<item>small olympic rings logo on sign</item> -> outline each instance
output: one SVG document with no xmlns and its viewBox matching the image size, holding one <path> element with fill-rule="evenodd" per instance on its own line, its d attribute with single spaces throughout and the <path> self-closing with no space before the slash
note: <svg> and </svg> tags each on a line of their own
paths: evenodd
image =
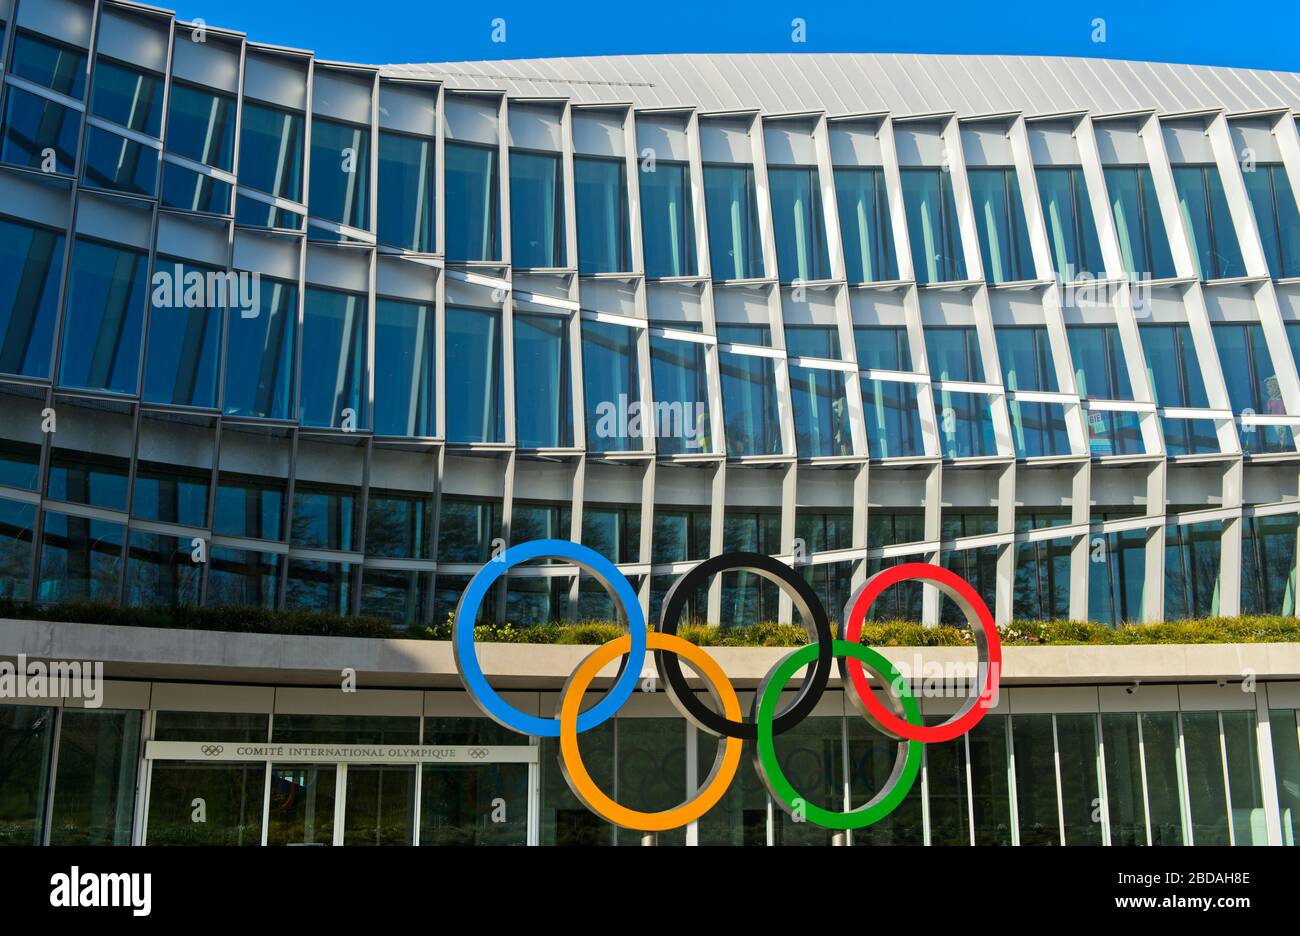
<svg viewBox="0 0 1300 936">
<path fill-rule="evenodd" d="M 224 748 L 222 745 L 203 745 L 200 749 L 202 754 L 206 756 L 218 756 L 223 752 Z"/>
<path fill-rule="evenodd" d="M 995 702 L 1001 667 L 1001 647 L 992 614 L 977 592 L 954 572 L 928 563 L 905 563 L 871 576 L 851 597 L 844 610 L 844 639 L 834 639 L 827 613 L 811 587 L 797 571 L 771 556 L 744 552 L 728 553 L 702 562 L 675 582 L 665 598 L 657 631 L 648 631 L 636 592 L 616 566 L 590 548 L 564 540 L 539 540 L 511 548 L 473 577 L 454 615 L 453 652 L 463 685 L 482 711 L 500 724 L 522 734 L 559 739 L 561 769 L 571 790 L 592 812 L 619 826 L 643 832 L 668 831 L 696 821 L 721 800 L 739 768 L 744 740 L 754 741 L 755 768 L 768 790 L 782 809 L 823 827 L 839 830 L 864 828 L 888 816 L 905 799 L 920 771 L 923 743 L 949 741 L 972 729 Z M 540 558 L 566 559 L 600 582 L 625 612 L 627 633 L 593 650 L 564 683 L 554 718 L 535 717 L 510 705 L 488 684 L 475 652 L 473 624 L 489 588 L 514 565 Z M 657 674 L 677 710 L 698 727 L 724 740 L 699 792 L 678 806 L 658 812 L 640 812 L 613 801 L 586 771 L 577 738 L 615 715 L 637 688 L 647 651 L 653 652 Z M 869 609 L 886 588 L 908 580 L 935 585 L 961 608 L 975 636 L 979 692 L 943 724 L 926 726 L 908 681 L 885 656 L 859 642 Z M 751 572 L 779 586 L 790 598 L 809 632 L 810 643 L 789 653 L 760 681 L 749 719 L 744 718 L 735 688 L 712 655 L 676 635 L 687 598 L 716 574 L 723 572 Z M 898 742 L 895 764 L 887 784 L 865 805 L 843 813 L 808 804 L 786 777 L 777 758 L 774 739 L 806 719 L 820 701 L 835 666 L 852 703 L 877 730 Z M 581 712 L 583 696 L 602 668 L 621 658 L 622 667 L 603 700 Z M 683 658 L 703 680 L 721 711 L 709 707 L 691 690 L 680 665 Z M 781 693 L 796 673 L 809 668 L 794 698 L 778 710 Z M 866 677 L 869 669 L 895 696 L 888 705 L 876 697 Z"/>
</svg>

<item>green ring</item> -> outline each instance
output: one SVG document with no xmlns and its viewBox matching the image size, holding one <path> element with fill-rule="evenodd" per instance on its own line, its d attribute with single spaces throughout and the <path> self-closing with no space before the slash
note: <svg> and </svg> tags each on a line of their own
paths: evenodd
<svg viewBox="0 0 1300 936">
<path fill-rule="evenodd" d="M 906 759 L 898 782 L 874 805 L 845 812 L 823 809 L 801 797 L 782 772 L 776 755 L 772 729 L 774 711 L 782 690 L 796 672 L 817 658 L 817 644 L 809 644 L 786 656 L 774 669 L 765 683 L 757 712 L 757 768 L 769 791 L 787 812 L 794 812 L 793 800 L 803 799 L 805 817 L 816 825 L 835 830 L 860 829 L 875 823 L 892 813 L 909 793 L 919 773 L 922 757 L 922 742 L 908 740 Z M 906 720 L 913 725 L 922 726 L 921 711 L 906 681 L 890 661 L 872 648 L 848 641 L 834 640 L 833 656 L 855 658 L 888 678 L 897 689 Z"/>
</svg>

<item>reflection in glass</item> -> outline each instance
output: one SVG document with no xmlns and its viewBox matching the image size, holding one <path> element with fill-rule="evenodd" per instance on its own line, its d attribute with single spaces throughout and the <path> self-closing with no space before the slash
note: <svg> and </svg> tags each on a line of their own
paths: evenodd
<svg viewBox="0 0 1300 936">
<path fill-rule="evenodd" d="M 336 766 L 332 763 L 294 766 L 278 764 L 272 766 L 270 777 L 270 801 L 266 834 L 267 845 L 333 845 L 336 786 Z"/>
<path fill-rule="evenodd" d="M 639 178 L 639 188 L 645 271 L 647 277 L 657 278 L 696 275 L 696 249 L 689 163 L 657 160 L 652 171 L 642 171 Z"/>
<path fill-rule="evenodd" d="M 624 160 L 592 157 L 575 157 L 574 172 L 578 243 L 578 263 L 580 274 L 590 274 L 631 270 L 630 241 L 628 218 L 626 165 Z"/>
<path fill-rule="evenodd" d="M 1173 172 L 1179 211 L 1188 237 L 1192 244 L 1197 273 L 1204 281 L 1245 275 L 1245 268 L 1218 168 L 1212 165 L 1174 165 Z"/>
<path fill-rule="evenodd" d="M 170 90 L 167 131 L 167 150 L 197 162 L 227 171 L 233 168 L 235 120 L 235 100 L 210 89 L 192 86 L 174 80 Z"/>
<path fill-rule="evenodd" d="M 761 241 L 754 171 L 750 165 L 705 165 L 703 169 L 708 227 L 710 259 L 714 280 L 734 280 L 760 278 L 765 275 Z"/>
<path fill-rule="evenodd" d="M 0 769 L 3 773 L 4 796 L 0 796 L 0 846 L 42 844 L 53 732 L 57 711 L 51 707 L 6 704 L 0 707 Z"/>
<path fill-rule="evenodd" d="M 142 144 L 94 126 L 87 127 L 84 169 L 84 177 L 86 185 L 150 198 L 156 192 L 159 151 Z"/>
<path fill-rule="evenodd" d="M 239 179 L 240 185 L 295 202 L 302 202 L 303 152 L 304 121 L 302 115 L 246 100 L 242 108 L 239 165 Z M 261 211 L 274 211 L 272 207 L 256 203 Z"/>
<path fill-rule="evenodd" d="M 297 287 L 288 283 L 262 277 L 259 289 L 258 316 L 247 317 L 232 308 L 228 313 L 224 390 L 224 413 L 231 415 L 278 419 L 288 419 L 293 384 L 294 348 L 299 304 Z"/>
<path fill-rule="evenodd" d="M 571 371 L 572 367 L 569 350 L 570 319 L 561 316 L 518 314 L 514 318 L 515 409 L 517 445 L 527 448 L 566 448 L 573 446 Z"/>
<path fill-rule="evenodd" d="M 1019 822 L 1019 845 L 1061 845 L 1060 817 L 1058 810 L 1057 783 L 1053 722 L 1051 714 L 1016 715 L 1012 722 L 1014 750 L 1016 794 Z"/>
<path fill-rule="evenodd" d="M 658 437 L 657 449 L 660 454 L 671 455 L 707 452 L 712 448 L 706 370 L 706 346 L 692 341 L 678 340 L 652 335 L 650 339 L 653 388 Z M 669 431 L 664 431 L 665 420 Z"/>
<path fill-rule="evenodd" d="M 496 148 L 449 142 L 445 144 L 446 238 L 445 252 L 447 260 L 455 262 L 497 260 L 500 256 L 498 219 L 499 213 L 499 186 Z"/>
<path fill-rule="evenodd" d="M 1035 279 L 1033 259 L 1028 239 L 1024 208 L 1015 171 L 1011 168 L 970 168 L 968 175 L 986 282 L 1001 283 Z"/>
<path fill-rule="evenodd" d="M 782 446 L 778 411 L 775 364 L 772 358 L 725 352 L 720 354 L 722 377 L 722 390 L 728 455 L 735 456 L 770 455 L 781 453 Z"/>
<path fill-rule="evenodd" d="M 434 141 L 384 130 L 379 136 L 378 243 L 420 253 L 431 253 L 436 249 L 435 236 L 436 215 L 434 202 L 436 187 Z"/>
<path fill-rule="evenodd" d="M 436 435 L 436 387 L 435 376 L 436 340 L 434 307 L 430 304 L 378 298 L 376 302 L 375 340 L 375 432 L 379 435 L 426 437 Z"/>
<path fill-rule="evenodd" d="M 1104 171 L 1125 269 L 1131 276 L 1158 279 L 1171 278 L 1176 274 L 1150 168 L 1146 166 L 1134 167 L 1106 167 Z"/>
<path fill-rule="evenodd" d="M 366 296 L 314 288 L 308 288 L 304 310 L 300 415 L 304 425 L 338 428 L 348 422 L 355 428 L 364 428 L 366 423 L 364 383 L 366 354 Z"/>
<path fill-rule="evenodd" d="M 424 765 L 422 771 L 420 845 L 525 845 L 527 836 L 528 796 L 528 765 L 503 763 L 479 766 Z"/>
<path fill-rule="evenodd" d="M 511 260 L 515 269 L 536 269 L 565 267 L 565 238 L 562 164 L 560 154 L 512 150 L 510 156 Z"/>
<path fill-rule="evenodd" d="M 861 381 L 869 454 L 873 458 L 917 457 L 924 454 L 919 408 L 917 384 L 865 379 Z"/>
<path fill-rule="evenodd" d="M 0 219 L 0 372 L 43 379 L 48 377 L 63 260 L 64 239 L 62 233 Z"/>
<path fill-rule="evenodd" d="M 140 711 L 116 711 L 105 709 L 80 709 L 64 708 L 60 724 L 49 838 L 50 845 L 130 845 L 141 716 Z"/>
<path fill-rule="evenodd" d="M 54 155 L 53 167 L 56 172 L 71 176 L 75 169 L 81 119 L 81 114 L 73 109 L 14 87 L 7 87 L 6 94 L 3 141 L 0 145 L 0 162 L 44 171 L 49 165 L 47 158 L 51 151 Z"/>
<path fill-rule="evenodd" d="M 1105 271 L 1089 194 L 1082 167 L 1041 167 L 1035 170 L 1053 264 L 1059 281 L 1074 282 L 1086 274 L 1104 275 Z"/>
<path fill-rule="evenodd" d="M 920 284 L 963 280 L 967 277 L 950 173 L 940 169 L 904 168 L 902 172 L 903 195 L 916 281 Z"/>
<path fill-rule="evenodd" d="M 790 366 L 790 376 L 797 451 L 801 458 L 843 456 L 852 454 L 852 436 L 849 423 L 844 374 L 836 371 Z"/>
<path fill-rule="evenodd" d="M 898 276 L 891 223 L 883 170 L 876 168 L 854 168 L 836 167 L 834 173 L 838 211 L 845 259 L 847 283 L 855 283 L 896 280 Z"/>
<path fill-rule="evenodd" d="M 448 307 L 446 311 L 446 359 L 457 364 L 450 368 L 446 377 L 447 407 L 447 441 L 455 443 L 504 442 L 504 417 L 502 405 L 502 345 L 500 312 L 474 309 Z"/>
<path fill-rule="evenodd" d="M 313 119 L 311 133 L 310 211 L 312 216 L 363 230 L 370 229 L 370 211 L 369 207 L 370 183 L 369 155 L 370 131 L 368 127 L 340 123 L 317 116 Z"/>
<path fill-rule="evenodd" d="M 261 844 L 263 798 L 265 783 L 265 769 L 263 764 L 219 764 L 157 761 L 152 764 L 150 776 L 146 841 L 150 845 L 196 845 L 257 846 Z M 203 800 L 205 822 L 194 822 L 195 798 Z"/>
<path fill-rule="evenodd" d="M 203 266 L 168 261 L 160 258 L 154 275 L 149 314 L 143 397 L 148 402 L 207 408 L 216 406 L 218 358 L 223 299 L 235 303 L 239 296 L 227 296 L 225 286 L 235 284 L 234 277 Z M 207 287 L 219 278 L 222 286 L 219 294 Z"/>
<path fill-rule="evenodd" d="M 816 167 L 770 166 L 768 173 L 780 278 L 784 282 L 830 279 L 830 270 L 820 186 Z"/>
<path fill-rule="evenodd" d="M 142 321 L 148 293 L 146 255 L 79 238 L 74 247 L 65 313 L 59 377 L 60 385 L 133 394 L 137 386 Z"/>
<path fill-rule="evenodd" d="M 416 767 L 408 765 L 368 764 L 351 764 L 347 766 L 343 845 L 393 846 L 414 844 Z"/>
<path fill-rule="evenodd" d="M 47 512 L 43 516 L 43 532 L 37 600 L 48 602 L 87 600 L 113 602 L 117 601 L 122 567 L 121 559 L 124 527 L 118 524 Z"/>
<path fill-rule="evenodd" d="M 207 607 L 246 607 L 272 609 L 277 606 L 280 575 L 280 558 L 277 554 L 233 549 L 215 546 L 211 549 L 205 600 Z"/>
<path fill-rule="evenodd" d="M 163 83 L 160 77 L 109 60 L 100 55 L 96 60 L 90 100 L 90 113 L 131 130 L 156 138 L 161 135 Z"/>
<path fill-rule="evenodd" d="M 638 358 L 637 354 L 638 330 L 621 325 L 582 320 L 584 398 L 586 409 L 586 449 L 597 452 L 639 450 L 643 448 L 643 442 L 631 433 L 631 416 L 620 418 L 640 396 Z M 641 424 L 642 430 L 649 432 L 643 413 Z"/>
<path fill-rule="evenodd" d="M 1300 276 L 1300 212 L 1284 166 L 1280 164 L 1256 164 L 1251 171 L 1242 171 L 1271 275 L 1276 279 Z"/>
</svg>

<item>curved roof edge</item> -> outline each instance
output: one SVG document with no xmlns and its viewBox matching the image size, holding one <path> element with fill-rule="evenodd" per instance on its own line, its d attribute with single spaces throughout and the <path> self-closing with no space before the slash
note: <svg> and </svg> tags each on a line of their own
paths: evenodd
<svg viewBox="0 0 1300 936">
<path fill-rule="evenodd" d="M 505 60 L 382 66 L 384 75 L 441 80 L 449 89 L 503 92 L 514 97 L 568 98 L 577 103 L 632 104 L 639 108 L 693 107 L 703 111 L 759 110 L 771 114 L 825 111 L 833 116 L 891 111 L 896 116 L 948 113 L 969 116 L 1018 112 L 1041 115 L 1085 111 L 1103 114 L 1153 110 L 1168 114 L 1220 108 L 1233 112 L 1287 109 L 1300 113 L 1300 77 L 1299 73 L 1102 59 L 979 55 L 783 53 L 779 54 L 675 54 Z"/>
</svg>

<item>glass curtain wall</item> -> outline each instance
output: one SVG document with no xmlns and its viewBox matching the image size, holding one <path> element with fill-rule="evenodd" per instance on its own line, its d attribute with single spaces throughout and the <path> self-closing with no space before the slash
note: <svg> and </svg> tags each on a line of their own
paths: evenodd
<svg viewBox="0 0 1300 936">
<path fill-rule="evenodd" d="M 1024 210 L 1015 169 L 1007 168 L 971 168 L 968 174 L 986 281 L 997 284 L 1035 279 L 1033 259 L 1029 243 Z"/>
<path fill-rule="evenodd" d="M 703 169 L 711 267 L 714 280 L 741 280 L 765 277 L 754 169 L 749 165 L 706 164 Z"/>
</svg>

